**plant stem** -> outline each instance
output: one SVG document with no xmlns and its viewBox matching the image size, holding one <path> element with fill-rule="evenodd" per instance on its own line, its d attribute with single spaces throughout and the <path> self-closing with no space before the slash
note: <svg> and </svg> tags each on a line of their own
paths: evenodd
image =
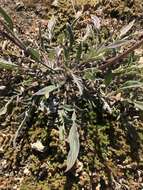
<svg viewBox="0 0 143 190">
<path fill-rule="evenodd" d="M 0 33 L 1 35 L 6 37 L 7 38 L 11 41 L 21 49 L 23 50 L 25 54 L 31 56 L 31 54 L 30 49 L 26 47 L 26 46 L 21 40 L 17 38 L 11 29 L 1 20 L 0 21 L 0 22 L 4 27 L 7 32 L 7 33 L 3 31 L 0 31 Z M 37 60 L 40 64 L 44 66 L 49 70 L 55 73 L 56 71 L 48 66 L 39 59 L 40 60 Z"/>
<path fill-rule="evenodd" d="M 103 65 L 99 66 L 99 70 L 105 70 L 105 69 L 110 67 L 117 63 L 118 62 L 122 59 L 128 56 L 128 54 L 132 52 L 143 44 L 143 35 L 142 35 L 139 40 L 141 41 L 136 42 L 132 47 L 125 51 L 121 54 L 113 58 L 109 59 L 106 61 L 105 62 Z"/>
</svg>

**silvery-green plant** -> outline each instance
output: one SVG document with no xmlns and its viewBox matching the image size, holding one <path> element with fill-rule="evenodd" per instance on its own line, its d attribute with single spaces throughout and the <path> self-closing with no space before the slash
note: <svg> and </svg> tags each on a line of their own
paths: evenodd
<svg viewBox="0 0 143 190">
<path fill-rule="evenodd" d="M 70 126 L 71 126 L 67 140 L 68 140 L 70 148 L 67 159 L 67 167 L 66 172 L 72 168 L 76 161 L 80 150 L 80 140 L 78 130 L 80 123 L 78 120 L 79 113 L 84 111 L 76 105 L 76 101 L 71 102 L 70 108 L 65 107 L 66 103 L 66 99 L 58 104 L 52 97 L 53 94 L 57 94 L 64 89 L 66 95 L 69 96 L 69 90 L 72 90 L 72 92 L 77 99 L 83 100 L 91 103 L 90 96 L 91 87 L 92 89 L 93 97 L 99 98 L 104 110 L 105 110 L 110 114 L 112 114 L 112 108 L 108 100 L 109 99 L 107 80 L 114 81 L 114 76 L 122 73 L 127 74 L 136 68 L 136 73 L 140 72 L 140 68 L 135 64 L 128 67 L 123 66 L 109 70 L 113 72 L 106 72 L 106 77 L 104 77 L 105 70 L 100 69 L 99 62 L 105 62 L 105 59 L 112 54 L 113 49 L 117 50 L 124 45 L 133 41 L 129 35 L 126 35 L 133 26 L 135 21 L 131 21 L 128 25 L 122 28 L 118 33 L 119 35 L 114 36 L 108 40 L 102 39 L 102 44 L 100 44 L 100 37 L 101 27 L 102 27 L 100 18 L 94 15 L 91 16 L 91 19 L 82 32 L 82 35 L 77 37 L 74 30 L 75 26 L 79 22 L 82 15 L 75 12 L 75 20 L 71 23 L 67 23 L 63 32 L 62 42 L 59 44 L 53 44 L 51 39 L 56 38 L 54 31 L 56 24 L 56 19 L 53 15 L 48 23 L 48 37 L 50 44 L 50 49 L 48 49 L 46 53 L 32 48 L 27 47 L 20 39 L 18 39 L 13 30 L 13 24 L 12 20 L 6 12 L 0 7 L 0 12 L 3 18 L 1 22 L 8 33 L 7 37 L 13 41 L 17 45 L 24 50 L 25 54 L 30 56 L 35 61 L 40 64 L 48 71 L 51 78 L 51 85 L 45 86 L 32 95 L 31 99 L 32 99 L 38 96 L 39 98 L 41 109 L 43 111 L 45 107 L 51 107 L 47 110 L 56 110 L 61 124 L 59 127 L 60 140 L 65 140 L 66 121 L 65 120 L 66 116 L 70 121 Z M 123 91 L 127 89 L 142 88 L 143 86 L 142 80 L 125 81 L 115 92 Z M 7 61 L 2 58 L 0 60 L 0 67 L 4 69 L 19 69 L 19 66 L 11 61 Z M 30 113 L 30 111 L 26 110 L 22 121 L 16 133 L 13 143 L 16 148 L 16 142 L 19 132 L 26 123 Z M 133 103 L 135 107 L 143 110 L 142 102 L 137 100 L 131 100 L 127 99 L 128 103 Z M 8 106 L 11 102 L 12 98 L 4 107 L 0 109 L 0 117 L 6 114 Z M 49 101 L 49 104 L 44 104 L 45 99 Z M 68 118 L 72 114 L 72 118 Z M 98 77 L 99 74 L 103 77 Z"/>
</svg>

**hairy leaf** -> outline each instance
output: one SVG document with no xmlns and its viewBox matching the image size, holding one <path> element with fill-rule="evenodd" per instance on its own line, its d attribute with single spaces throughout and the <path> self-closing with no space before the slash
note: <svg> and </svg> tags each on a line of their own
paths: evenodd
<svg viewBox="0 0 143 190">
<path fill-rule="evenodd" d="M 33 60 L 38 61 L 40 60 L 40 56 L 37 50 L 33 49 L 34 48 L 29 48 L 28 50 L 30 55 Z"/>
<path fill-rule="evenodd" d="M 80 149 L 79 140 L 79 135 L 77 129 L 77 125 L 74 119 L 73 120 L 73 124 L 70 130 L 68 140 L 69 140 L 70 150 L 68 154 L 67 161 L 67 167 L 65 172 L 69 171 L 72 168 L 76 161 L 79 153 L 79 147 Z M 73 114 L 75 114 L 74 112 Z"/>
<path fill-rule="evenodd" d="M 1 15 L 4 19 L 11 30 L 13 30 L 13 22 L 11 18 L 1 6 L 0 9 L 0 13 Z"/>
<path fill-rule="evenodd" d="M 128 40 L 122 39 L 124 40 L 118 40 L 107 46 L 104 48 L 111 49 L 117 48 L 129 43 L 130 42 L 134 41 L 132 40 Z"/>
<path fill-rule="evenodd" d="M 21 131 L 23 126 L 25 125 L 27 120 L 29 117 L 29 111 L 26 111 L 25 114 L 24 118 L 18 128 L 16 132 L 15 136 L 13 140 L 13 147 L 16 148 L 17 144 L 16 146 L 16 142 L 17 138 Z"/>
<path fill-rule="evenodd" d="M 48 32 L 49 38 L 49 40 L 51 40 L 53 36 L 53 31 L 56 23 L 56 19 L 54 15 L 53 15 L 49 21 L 48 24 L 48 30 L 49 34 Z"/>
<path fill-rule="evenodd" d="M 135 107 L 143 111 L 143 101 L 135 101 L 133 102 Z"/>
<path fill-rule="evenodd" d="M 10 61 L 7 61 L 1 58 L 0 59 L 0 68 L 3 69 L 7 69 L 12 70 L 16 68 L 18 66 Z"/>
<path fill-rule="evenodd" d="M 63 46 L 63 51 L 65 60 L 65 64 L 68 64 L 66 62 L 69 58 L 69 52 L 67 47 Z"/>
<path fill-rule="evenodd" d="M 80 95 L 84 94 L 83 93 L 83 86 L 82 79 L 74 74 L 72 72 L 71 74 L 73 78 L 74 83 L 76 84 L 79 90 Z"/>
<path fill-rule="evenodd" d="M 93 23 L 95 28 L 99 30 L 101 26 L 101 22 L 99 18 L 98 17 L 94 15 L 95 16 L 91 16 L 91 19 Z"/>
<path fill-rule="evenodd" d="M 14 98 L 12 97 L 5 105 L 5 106 L 0 109 L 0 116 L 3 115 L 5 115 L 6 114 L 8 110 L 10 105 L 12 102 Z"/>
<path fill-rule="evenodd" d="M 130 80 L 130 81 L 125 82 L 120 89 L 124 89 L 135 88 L 142 88 L 143 87 L 143 83 L 139 81 Z"/>
<path fill-rule="evenodd" d="M 60 140 L 64 140 L 65 136 L 65 127 L 64 122 L 59 128 L 59 136 Z"/>
<path fill-rule="evenodd" d="M 123 36 L 133 27 L 135 20 L 132 21 L 127 25 L 123 27 L 120 31 L 119 37 L 122 37 Z"/>
<path fill-rule="evenodd" d="M 71 48 L 74 42 L 74 35 L 71 25 L 68 23 L 67 22 L 66 29 L 67 27 L 67 32 L 70 44 L 70 48 Z"/>
<path fill-rule="evenodd" d="M 82 53 L 82 41 L 78 46 L 76 56 L 76 62 L 79 63 Z"/>
<path fill-rule="evenodd" d="M 54 85 L 50 85 L 50 86 L 45 87 L 40 90 L 33 95 L 45 95 L 46 98 L 49 98 L 49 93 L 50 93 L 59 88 L 59 84 L 58 86 Z"/>
<path fill-rule="evenodd" d="M 107 87 L 112 81 L 114 76 L 114 75 L 111 71 L 108 71 L 106 75 L 105 73 L 104 79 L 105 77 L 105 83 Z"/>
<path fill-rule="evenodd" d="M 86 28 L 86 30 L 85 34 L 82 39 L 81 41 L 86 41 L 89 36 L 90 36 L 92 32 L 92 28 L 91 25 L 88 24 Z"/>
</svg>

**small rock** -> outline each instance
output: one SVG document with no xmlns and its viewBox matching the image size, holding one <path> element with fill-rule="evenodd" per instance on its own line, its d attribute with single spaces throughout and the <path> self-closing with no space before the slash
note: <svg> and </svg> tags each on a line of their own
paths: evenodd
<svg viewBox="0 0 143 190">
<path fill-rule="evenodd" d="M 29 175 L 30 174 L 30 170 L 27 168 L 25 168 L 23 172 L 25 175 Z"/>
<path fill-rule="evenodd" d="M 34 150 L 41 152 L 44 152 L 45 150 L 45 146 L 42 146 L 44 145 L 40 142 L 42 141 L 37 140 L 37 142 L 33 143 L 32 145 L 31 143 L 31 148 Z"/>
<path fill-rule="evenodd" d="M 0 90 L 5 90 L 6 88 L 6 86 L 0 86 Z"/>
</svg>

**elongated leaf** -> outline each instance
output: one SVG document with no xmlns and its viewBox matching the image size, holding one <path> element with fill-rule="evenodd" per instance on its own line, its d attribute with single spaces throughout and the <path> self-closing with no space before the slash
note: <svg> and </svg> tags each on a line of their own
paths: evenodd
<svg viewBox="0 0 143 190">
<path fill-rule="evenodd" d="M 71 26 L 73 27 L 77 22 L 80 18 L 82 16 L 83 10 L 75 12 L 75 18 L 72 23 Z"/>
<path fill-rule="evenodd" d="M 108 111 L 108 113 L 112 114 L 112 110 L 110 106 L 107 101 L 103 98 L 102 99 L 103 105 L 103 109 L 107 111 Z"/>
<path fill-rule="evenodd" d="M 133 102 L 135 107 L 143 111 L 143 101 L 135 101 Z"/>
<path fill-rule="evenodd" d="M 111 71 L 108 71 L 106 75 L 105 73 L 104 79 L 105 77 L 105 83 L 107 87 L 112 81 L 114 76 L 114 75 Z"/>
<path fill-rule="evenodd" d="M 7 69 L 11 70 L 16 68 L 18 66 L 10 61 L 7 61 L 1 58 L 0 59 L 0 68 L 3 69 Z"/>
<path fill-rule="evenodd" d="M 29 110 L 25 112 L 25 114 L 24 118 L 19 126 L 17 131 L 16 132 L 15 136 L 13 140 L 13 147 L 16 148 L 17 144 L 16 146 L 16 142 L 17 138 L 21 131 L 23 127 L 26 123 L 26 122 L 29 117 Z"/>
<path fill-rule="evenodd" d="M 53 15 L 49 21 L 48 24 L 48 30 L 49 34 L 48 32 L 49 38 L 49 40 L 51 40 L 53 36 L 53 31 L 56 24 L 56 19 L 54 15 Z"/>
<path fill-rule="evenodd" d="M 74 83 L 76 84 L 79 90 L 80 95 L 84 94 L 83 93 L 83 83 L 81 78 L 72 73 L 71 74 L 73 78 Z"/>
<path fill-rule="evenodd" d="M 61 55 L 62 49 L 60 46 L 56 46 L 58 47 L 55 47 L 55 52 L 58 59 L 60 55 Z"/>
<path fill-rule="evenodd" d="M 119 89 L 123 89 L 136 88 L 142 88 L 143 87 L 143 83 L 139 81 L 136 81 L 133 80 L 125 82 L 121 88 Z"/>
<path fill-rule="evenodd" d="M 78 46 L 76 56 L 76 62 L 79 63 L 82 53 L 82 41 Z"/>
<path fill-rule="evenodd" d="M 74 110 L 73 111 L 73 106 L 65 104 L 62 106 L 61 106 L 65 111 L 69 112 L 73 112 Z"/>
<path fill-rule="evenodd" d="M 101 26 L 101 22 L 99 18 L 98 17 L 94 15 L 95 16 L 91 16 L 91 19 L 93 23 L 95 28 L 99 30 Z"/>
<path fill-rule="evenodd" d="M 69 40 L 70 44 L 70 46 L 71 48 L 74 42 L 74 35 L 71 25 L 68 23 L 66 26 Z"/>
<path fill-rule="evenodd" d="M 49 93 L 50 93 L 59 88 L 60 87 L 55 85 L 52 85 L 45 87 L 40 90 L 33 95 L 45 95 L 46 98 L 49 98 Z"/>
<path fill-rule="evenodd" d="M 72 116 L 72 120 L 74 124 L 76 121 L 76 114 L 74 109 Z"/>
<path fill-rule="evenodd" d="M 61 126 L 59 126 L 59 138 L 60 140 L 64 140 L 65 136 L 65 127 L 64 118 L 66 115 L 65 111 L 64 110 L 64 109 L 59 110 L 61 109 L 58 110 L 59 119 L 61 123 Z"/>
<path fill-rule="evenodd" d="M 40 56 L 38 51 L 32 48 L 29 48 L 28 51 L 30 55 L 33 60 L 38 61 L 40 60 Z"/>
<path fill-rule="evenodd" d="M 61 141 L 64 140 L 65 136 L 65 127 L 64 122 L 59 128 L 59 138 Z"/>
<path fill-rule="evenodd" d="M 92 31 L 92 29 L 91 25 L 88 24 L 86 28 L 86 30 L 85 34 L 81 40 L 81 41 L 85 42 L 83 41 L 87 40 L 87 38 L 91 35 Z"/>
<path fill-rule="evenodd" d="M 65 172 L 69 171 L 73 166 L 75 163 L 77 159 L 79 152 L 80 145 L 79 142 L 79 135 L 77 129 L 77 123 L 76 125 L 75 121 L 73 121 L 73 124 L 70 130 L 68 140 L 69 140 L 70 150 L 68 154 L 67 161 L 67 167 Z"/>
<path fill-rule="evenodd" d="M 120 47 L 133 41 L 131 40 L 126 40 L 122 39 L 124 40 L 118 40 L 114 42 L 110 45 L 109 45 L 104 48 L 112 49 Z"/>
<path fill-rule="evenodd" d="M 13 30 L 13 22 L 11 18 L 1 6 L 0 9 L 0 13 L 1 15 L 4 19 L 11 30 Z"/>
<path fill-rule="evenodd" d="M 63 46 L 63 49 L 65 61 L 67 61 L 69 57 L 69 52 L 67 47 Z M 66 64 L 67 64 L 67 63 L 66 62 Z"/>
<path fill-rule="evenodd" d="M 119 37 L 122 37 L 123 36 L 133 27 L 135 20 L 132 21 L 127 25 L 123 27 L 120 31 L 120 33 Z"/>
<path fill-rule="evenodd" d="M 134 100 L 134 101 L 130 99 L 127 99 L 125 100 L 132 104 L 134 104 L 135 107 L 143 111 L 143 101 L 138 101 Z"/>
<path fill-rule="evenodd" d="M 113 71 L 114 74 L 124 74 L 122 73 L 126 74 L 129 74 L 131 72 L 135 72 L 136 74 L 140 72 L 143 68 L 143 64 L 133 64 L 135 65 L 127 66 L 121 66 L 118 68 L 114 70 Z"/>
<path fill-rule="evenodd" d="M 7 113 L 9 105 L 11 104 L 14 98 L 11 98 L 5 105 L 5 106 L 0 109 L 0 116 L 3 115 L 5 115 Z"/>
</svg>

